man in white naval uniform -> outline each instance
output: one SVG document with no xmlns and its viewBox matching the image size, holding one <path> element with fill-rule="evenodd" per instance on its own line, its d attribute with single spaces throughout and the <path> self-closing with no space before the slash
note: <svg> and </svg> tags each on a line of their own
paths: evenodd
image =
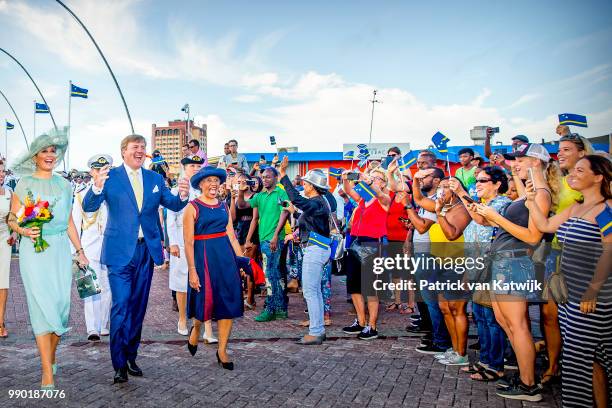
<svg viewBox="0 0 612 408">
<path fill-rule="evenodd" d="M 101 293 L 84 299 L 84 310 L 87 332 L 89 341 L 99 341 L 101 336 L 109 335 L 108 327 L 112 297 L 108 277 L 107 267 L 100 263 L 100 258 L 107 218 L 107 209 L 104 202 L 96 212 L 87 213 L 82 210 L 82 201 L 92 185 L 84 185 L 75 191 L 72 215 L 75 225 L 81 237 L 82 246 L 87 257 L 90 261 L 90 265 L 96 272 L 101 288 Z M 88 165 L 92 173 L 107 165 L 112 165 L 112 159 L 109 155 L 98 154 L 91 157 L 88 161 Z"/>
<path fill-rule="evenodd" d="M 170 252 L 169 285 L 170 289 L 176 292 L 179 315 L 177 331 L 183 336 L 187 336 L 188 332 L 186 311 L 188 279 L 188 268 L 185 254 L 183 232 L 183 210 L 175 212 L 168 209 L 166 222 L 168 233 Z M 183 176 L 186 180 L 190 180 L 192 176 L 198 172 L 204 163 L 203 159 L 197 155 L 191 155 L 182 159 L 181 163 L 183 167 Z M 205 323 L 204 340 L 210 343 L 218 341 L 212 337 L 212 323 L 209 321 Z M 190 184 L 189 198 L 190 202 L 200 196 L 200 191 L 193 188 Z M 178 194 L 178 188 L 176 187 L 171 190 L 174 195 Z"/>
</svg>

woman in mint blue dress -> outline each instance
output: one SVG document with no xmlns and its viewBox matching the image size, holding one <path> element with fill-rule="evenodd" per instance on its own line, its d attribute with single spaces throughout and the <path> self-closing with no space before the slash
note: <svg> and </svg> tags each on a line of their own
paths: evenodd
<svg viewBox="0 0 612 408">
<path fill-rule="evenodd" d="M 77 250 L 78 261 L 82 264 L 88 264 L 88 260 L 84 255 L 78 234 L 71 217 L 72 195 L 71 187 L 68 181 L 53 172 L 54 168 L 62 161 L 68 145 L 65 129 L 38 136 L 30 145 L 30 150 L 18 159 L 13 168 L 21 176 L 11 200 L 11 212 L 9 216 L 9 227 L 22 236 L 19 248 L 19 266 L 26 294 L 31 324 L 36 340 L 41 359 L 42 374 L 41 385 L 43 389 L 54 389 L 54 375 L 57 368 L 55 356 L 60 337 L 69 330 L 68 326 L 72 278 L 71 266 L 72 260 L 69 239 Z M 29 192 L 35 201 L 39 198 L 48 202 L 54 219 L 42 226 L 42 236 L 50 246 L 41 252 L 35 252 L 33 240 L 41 234 L 41 230 L 37 227 L 23 228 L 18 225 L 17 215 Z"/>
</svg>

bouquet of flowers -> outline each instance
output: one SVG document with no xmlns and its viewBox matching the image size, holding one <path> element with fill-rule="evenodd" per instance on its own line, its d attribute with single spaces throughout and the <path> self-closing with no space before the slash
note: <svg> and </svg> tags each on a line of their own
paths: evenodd
<svg viewBox="0 0 612 408">
<path fill-rule="evenodd" d="M 50 222 L 53 218 L 53 214 L 49 208 L 49 201 L 41 201 L 39 197 L 35 202 L 31 191 L 29 191 L 24 200 L 24 206 L 21 207 L 17 214 L 17 220 L 20 227 L 27 228 L 38 227 L 40 230 L 40 235 L 35 239 L 34 246 L 35 252 L 40 253 L 50 246 L 42 237 L 42 232 L 43 224 Z"/>
</svg>

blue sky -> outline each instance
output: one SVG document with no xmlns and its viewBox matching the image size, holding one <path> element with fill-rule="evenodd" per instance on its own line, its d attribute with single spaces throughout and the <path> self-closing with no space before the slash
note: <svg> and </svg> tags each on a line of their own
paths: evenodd
<svg viewBox="0 0 612 408">
<path fill-rule="evenodd" d="M 587 114 L 590 127 L 579 131 L 589 137 L 610 132 L 612 120 L 612 3 L 608 1 L 584 1 L 492 2 L 480 1 L 423 3 L 414 1 L 354 2 L 231 2 L 130 0 L 104 1 L 66 1 L 90 28 L 115 71 L 122 86 L 138 132 L 149 137 L 151 124 L 181 117 L 180 107 L 188 101 L 197 121 L 209 124 L 209 153 L 218 154 L 227 138 L 237 138 L 243 151 L 271 151 L 266 138 L 274 134 L 280 145 L 297 146 L 303 151 L 340 150 L 342 142 L 362 142 L 368 139 L 371 89 L 379 89 L 374 125 L 374 142 L 409 142 L 416 148 L 427 146 L 430 136 L 440 129 L 456 144 L 469 143 L 469 129 L 476 125 L 501 126 L 501 141 L 521 132 L 536 140 L 553 138 L 558 112 Z M 53 1 L 0 0 L 0 45 L 20 59 L 38 81 L 59 123 L 66 123 L 68 79 L 90 90 L 90 100 L 73 99 L 71 164 L 82 168 L 90 155 L 106 151 L 118 159 L 118 141 L 130 131 L 120 101 L 109 76 L 89 40 L 71 17 Z M 9 97 L 22 120 L 29 139 L 32 135 L 32 104 L 36 91 L 12 61 L 0 54 L 0 88 Z M 9 140 L 9 159 L 25 147 L 16 129 Z M 50 119 L 38 115 L 37 130 L 50 127 Z M 10 109 L 0 100 L 0 114 L 11 120 Z"/>
</svg>

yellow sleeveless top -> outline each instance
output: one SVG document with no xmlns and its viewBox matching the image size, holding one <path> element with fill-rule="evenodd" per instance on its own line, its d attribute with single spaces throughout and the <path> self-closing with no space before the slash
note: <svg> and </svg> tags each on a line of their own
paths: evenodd
<svg viewBox="0 0 612 408">
<path fill-rule="evenodd" d="M 446 257 L 455 258 L 464 256 L 464 250 L 463 245 L 459 245 L 459 243 L 463 243 L 464 239 L 463 235 L 453 241 L 447 239 L 438 223 L 434 223 L 429 230 L 429 234 L 431 245 L 431 254 L 435 256 L 446 258 Z M 450 245 L 443 245 L 446 243 L 453 243 Z"/>
</svg>

